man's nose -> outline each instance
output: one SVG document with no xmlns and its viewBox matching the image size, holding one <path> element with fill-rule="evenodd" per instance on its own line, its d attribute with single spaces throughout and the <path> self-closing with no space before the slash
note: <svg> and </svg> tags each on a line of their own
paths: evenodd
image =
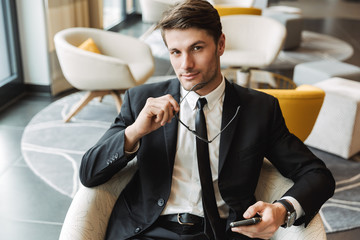
<svg viewBox="0 0 360 240">
<path fill-rule="evenodd" d="M 183 57 L 181 67 L 183 69 L 192 69 L 194 67 L 194 63 L 195 63 L 192 55 L 190 54 L 183 54 Z"/>
</svg>

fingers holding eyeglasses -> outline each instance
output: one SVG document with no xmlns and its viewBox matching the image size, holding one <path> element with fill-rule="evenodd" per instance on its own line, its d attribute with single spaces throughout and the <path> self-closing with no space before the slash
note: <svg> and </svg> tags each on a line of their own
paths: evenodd
<svg viewBox="0 0 360 240">
<path fill-rule="evenodd" d="M 158 98 L 149 98 L 146 103 L 145 108 L 147 107 L 149 116 L 150 117 L 154 120 L 154 122 L 159 124 L 163 127 L 166 123 L 170 123 L 173 118 L 175 113 L 179 111 L 179 105 L 175 99 L 170 95 L 169 94 Z"/>
<path fill-rule="evenodd" d="M 172 96 L 168 94 L 157 98 L 148 98 L 145 105 L 140 113 L 138 117 L 133 125 L 136 131 L 136 135 L 140 138 L 145 135 L 163 126 L 167 123 L 171 122 L 172 118 L 174 117 L 174 113 L 178 112 L 180 108 L 178 103 Z"/>
<path fill-rule="evenodd" d="M 175 113 L 179 111 L 179 106 L 177 102 L 170 94 L 157 98 L 149 98 L 144 108 L 147 108 L 149 116 L 153 119 L 155 123 L 159 123 L 163 127 L 166 123 L 170 123 Z"/>
<path fill-rule="evenodd" d="M 126 137 L 125 146 L 126 150 L 133 149 L 133 147 L 142 137 L 166 124 L 170 122 L 174 116 L 174 114 L 178 112 L 180 108 L 177 102 L 172 96 L 168 94 L 157 98 L 148 98 L 145 105 L 141 111 L 139 115 L 133 124 L 126 128 L 125 133 L 125 139 Z"/>
</svg>

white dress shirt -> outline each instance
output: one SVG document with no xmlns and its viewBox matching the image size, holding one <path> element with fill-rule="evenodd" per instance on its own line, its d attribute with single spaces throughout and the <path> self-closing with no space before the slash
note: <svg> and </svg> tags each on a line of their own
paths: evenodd
<svg viewBox="0 0 360 240">
<path fill-rule="evenodd" d="M 172 214 L 185 212 L 200 216 L 203 216 L 203 212 L 201 194 L 201 187 L 198 170 L 196 147 L 196 136 L 179 123 L 178 132 L 178 138 L 174 166 L 172 181 L 171 192 L 168 202 L 162 214 Z M 224 78 L 220 85 L 212 92 L 205 96 L 208 102 L 203 109 L 207 123 L 208 139 L 211 139 L 219 133 L 221 125 L 222 108 L 224 99 L 225 82 Z M 215 195 L 219 211 L 220 217 L 225 219 L 228 215 L 228 207 L 220 196 L 218 185 L 218 173 L 219 153 L 220 135 L 213 142 L 209 143 L 209 155 L 214 187 Z M 180 104 L 179 118 L 188 126 L 195 131 L 195 121 L 197 110 L 196 103 L 200 96 L 192 90 Z M 181 87 L 181 100 L 188 92 Z"/>
<path fill-rule="evenodd" d="M 170 197 L 161 215 L 183 213 L 189 213 L 200 216 L 204 216 L 202 207 L 201 188 L 197 163 L 196 142 L 196 136 L 186 129 L 183 125 L 179 123 L 177 145 L 173 171 Z M 207 95 L 202 97 L 207 98 L 207 103 L 203 109 L 206 120 L 208 139 L 212 139 L 221 131 L 221 125 L 223 105 L 225 90 L 225 79 L 223 78 L 222 82 L 217 88 Z M 209 155 L 215 195 L 219 212 L 221 218 L 227 218 L 229 213 L 229 209 L 222 198 L 219 191 L 218 182 L 219 148 L 220 140 L 220 134 L 213 142 L 209 143 Z M 196 103 L 200 96 L 192 90 L 180 104 L 179 118 L 191 129 L 195 130 L 195 121 L 197 110 Z M 296 210 L 298 218 L 303 214 L 302 208 L 297 201 L 291 197 L 284 197 L 292 203 Z M 181 99 L 189 92 L 181 87 L 180 93 Z"/>
</svg>

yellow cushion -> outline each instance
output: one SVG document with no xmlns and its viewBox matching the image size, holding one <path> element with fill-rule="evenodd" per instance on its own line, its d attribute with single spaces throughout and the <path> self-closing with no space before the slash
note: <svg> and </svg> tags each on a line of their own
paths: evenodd
<svg viewBox="0 0 360 240">
<path fill-rule="evenodd" d="M 250 15 L 260 15 L 262 14 L 262 10 L 258 8 L 250 7 L 238 7 L 223 5 L 215 5 L 215 10 L 216 8 L 220 16 L 233 15 L 245 14 Z"/>
<path fill-rule="evenodd" d="M 92 38 L 88 38 L 87 40 L 82 43 L 79 47 L 81 49 L 92 52 L 96 53 L 101 54 L 101 53 L 97 46 Z"/>
</svg>

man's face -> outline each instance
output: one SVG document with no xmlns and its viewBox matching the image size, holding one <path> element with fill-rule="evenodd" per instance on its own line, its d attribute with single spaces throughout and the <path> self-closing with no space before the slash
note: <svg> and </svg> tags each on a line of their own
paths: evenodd
<svg viewBox="0 0 360 240">
<path fill-rule="evenodd" d="M 222 80 L 220 64 L 220 56 L 223 54 L 225 45 L 225 38 L 223 34 L 220 38 L 218 44 L 215 43 L 213 38 L 204 30 L 201 30 L 194 28 L 183 30 L 174 29 L 165 31 L 165 39 L 170 55 L 170 61 L 181 84 L 186 90 L 190 90 L 195 84 L 207 82 L 204 87 L 196 91 L 200 95 L 206 95 L 218 86 Z"/>
</svg>

